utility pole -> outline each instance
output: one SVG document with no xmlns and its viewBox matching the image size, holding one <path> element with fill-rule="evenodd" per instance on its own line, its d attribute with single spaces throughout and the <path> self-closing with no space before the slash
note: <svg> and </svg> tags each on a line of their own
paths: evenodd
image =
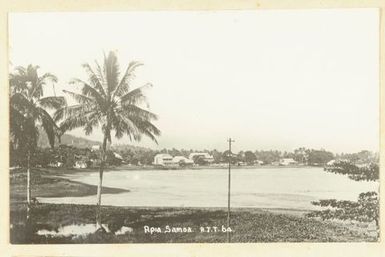
<svg viewBox="0 0 385 257">
<path fill-rule="evenodd" d="M 228 165 L 228 205 L 227 222 L 227 242 L 230 242 L 230 230 L 229 232 L 230 224 L 230 198 L 231 180 L 231 159 L 232 155 L 231 150 L 231 143 L 235 141 L 230 138 L 228 140 L 229 145 L 229 149 L 228 156 L 229 154 Z"/>
</svg>

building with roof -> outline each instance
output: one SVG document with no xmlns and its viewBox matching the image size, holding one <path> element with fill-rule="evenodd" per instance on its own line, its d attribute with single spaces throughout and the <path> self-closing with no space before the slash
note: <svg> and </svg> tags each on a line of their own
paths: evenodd
<svg viewBox="0 0 385 257">
<path fill-rule="evenodd" d="M 294 165 L 298 163 L 297 161 L 296 161 L 292 158 L 283 158 L 279 160 L 279 165 L 282 166 Z"/>
<path fill-rule="evenodd" d="M 155 155 L 153 164 L 155 165 L 162 166 L 175 166 L 175 162 L 173 161 L 173 157 L 171 155 L 167 154 L 158 154 L 156 155 Z"/>
<path fill-rule="evenodd" d="M 186 166 L 193 165 L 194 163 L 194 161 L 189 159 L 184 156 L 176 156 L 173 158 L 173 162 L 176 164 L 179 164 L 181 166 Z"/>
<path fill-rule="evenodd" d="M 205 162 L 209 163 L 213 163 L 214 161 L 214 160 L 213 156 L 208 153 L 202 152 L 195 152 L 197 153 L 192 153 L 189 155 L 189 159 L 192 161 L 194 161 L 194 159 L 198 157 L 202 157 Z"/>
</svg>

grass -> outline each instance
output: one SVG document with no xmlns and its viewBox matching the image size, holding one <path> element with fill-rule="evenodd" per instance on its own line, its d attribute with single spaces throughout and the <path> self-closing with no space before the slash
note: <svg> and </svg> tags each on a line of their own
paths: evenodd
<svg viewBox="0 0 385 257">
<path fill-rule="evenodd" d="M 27 229 L 25 217 L 25 204 L 12 204 L 11 209 L 11 243 L 18 243 L 193 243 L 215 243 L 226 242 L 226 235 L 219 228 L 219 232 L 201 232 L 200 227 L 209 227 L 226 225 L 227 212 L 223 209 L 173 208 L 135 208 L 103 206 L 103 224 L 106 224 L 112 233 L 96 233 L 81 237 L 52 237 L 40 236 L 35 233 L 41 229 L 56 230 L 60 227 L 73 224 L 93 224 L 95 217 L 95 207 L 88 205 L 42 204 L 35 205 L 31 213 L 31 225 Z M 231 221 L 231 242 L 330 242 L 375 241 L 375 238 L 358 231 L 353 231 L 345 227 L 329 222 L 319 221 L 293 215 L 274 213 L 268 211 L 255 209 L 248 210 L 244 209 L 235 209 L 232 214 Z M 164 233 L 166 226 L 191 228 L 192 233 Z M 112 232 L 119 230 L 122 226 L 133 227 L 133 232 L 123 235 L 116 235 Z M 144 226 L 157 227 L 161 228 L 162 233 L 149 234 L 144 232 Z"/>
<path fill-rule="evenodd" d="M 111 233 L 99 232 L 79 237 L 60 237 L 40 236 L 35 233 L 40 229 L 57 230 L 61 227 L 74 224 L 93 224 L 95 220 L 95 205 L 49 204 L 33 204 L 29 221 L 26 220 L 25 186 L 26 182 L 25 171 L 20 170 L 11 172 L 11 204 L 10 208 L 11 234 L 11 243 L 17 244 L 24 243 L 30 244 L 63 243 L 207 243 L 226 242 L 226 233 L 221 232 L 221 227 L 227 223 L 227 213 L 225 209 L 219 208 L 143 208 L 102 206 L 102 223 L 107 225 Z M 296 212 L 288 210 L 238 209 L 232 209 L 231 222 L 231 242 L 345 242 L 378 241 L 378 236 L 368 233 L 367 224 L 361 224 L 359 229 L 352 229 L 352 224 L 345 224 L 329 221 L 322 221 L 304 217 L 302 212 Z M 68 180 L 57 175 L 77 171 L 49 170 L 33 170 L 32 177 L 33 197 L 45 196 L 50 197 L 96 195 L 96 187 Z M 192 233 L 164 233 L 166 226 L 191 228 Z M 144 226 L 159 227 L 163 233 L 148 234 L 144 232 Z M 131 227 L 133 232 L 122 235 L 114 235 L 115 231 L 119 230 L 122 226 Z M 127 190 L 103 187 L 104 193 L 119 193 Z M 200 227 L 212 227 L 219 227 L 219 232 L 201 232 Z"/>
<path fill-rule="evenodd" d="M 76 197 L 96 195 L 97 190 L 96 186 L 74 181 L 59 176 L 64 174 L 62 169 L 60 174 L 60 169 L 33 169 L 31 172 L 31 185 L 32 197 L 62 197 L 71 196 Z M 11 172 L 10 177 L 10 182 L 11 188 L 10 193 L 11 201 L 15 202 L 26 201 L 26 171 L 20 169 Z M 130 190 L 115 188 L 103 187 L 102 192 L 111 194 L 116 193 L 127 192 Z M 76 170 L 65 170 L 66 174 L 72 172 L 76 172 Z"/>
</svg>

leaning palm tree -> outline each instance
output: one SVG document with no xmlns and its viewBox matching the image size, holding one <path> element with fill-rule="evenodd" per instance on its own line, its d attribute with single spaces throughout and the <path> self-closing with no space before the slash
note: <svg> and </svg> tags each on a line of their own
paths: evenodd
<svg viewBox="0 0 385 257">
<path fill-rule="evenodd" d="M 119 139 L 126 135 L 132 140 L 139 141 L 143 134 L 157 143 L 156 136 L 160 135 L 160 130 L 151 122 L 157 119 L 157 116 L 144 108 L 142 104 L 147 103 L 143 90 L 151 85 L 150 83 L 132 90 L 130 85 L 137 67 L 141 65 L 139 62 L 130 62 L 123 76 L 119 79 L 119 66 L 115 52 L 109 52 L 108 56 L 104 55 L 104 62 L 101 66 L 97 61 L 93 69 L 89 64 L 82 65 L 88 76 L 88 81 L 77 79 L 72 80 L 70 84 L 81 86 L 81 93 L 78 93 L 64 90 L 64 92 L 73 97 L 77 104 L 63 108 L 55 113 L 55 119 L 59 120 L 63 120 L 60 126 L 63 131 L 71 130 L 76 128 L 83 127 L 86 135 L 91 134 L 94 128 L 101 128 L 103 135 L 102 147 L 100 156 L 99 181 L 97 191 L 96 225 L 97 229 L 102 228 L 101 224 L 101 201 L 103 174 L 108 144 L 111 144 L 111 133 L 115 131 L 115 137 Z"/>
<path fill-rule="evenodd" d="M 55 137 L 58 131 L 58 127 L 46 109 L 52 109 L 56 110 L 65 106 L 65 101 L 64 97 L 52 97 L 54 96 L 43 97 L 43 88 L 48 81 L 57 81 L 56 77 L 50 73 L 46 73 L 41 76 L 38 75 L 38 66 L 29 65 L 28 67 L 17 67 L 14 73 L 10 74 L 9 79 L 11 92 L 10 101 L 10 134 L 12 143 L 20 155 L 25 154 L 26 158 L 27 178 L 27 216 L 28 218 L 31 201 L 31 184 L 30 179 L 31 157 L 37 147 L 38 131 L 38 127 L 42 126 L 48 137 L 51 147 L 54 148 Z"/>
</svg>

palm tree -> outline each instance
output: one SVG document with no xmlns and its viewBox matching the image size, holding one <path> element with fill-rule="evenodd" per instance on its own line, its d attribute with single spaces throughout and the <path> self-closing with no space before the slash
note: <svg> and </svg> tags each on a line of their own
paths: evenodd
<svg viewBox="0 0 385 257">
<path fill-rule="evenodd" d="M 143 90 L 151 85 L 150 83 L 132 90 L 130 86 L 135 71 L 141 64 L 137 62 L 130 62 L 123 76 L 119 79 L 120 72 L 117 57 L 115 53 L 111 51 L 108 56 L 104 55 L 104 62 L 102 67 L 97 61 L 94 70 L 89 63 L 82 66 L 88 74 L 88 82 L 79 79 L 75 79 L 70 83 L 81 86 L 81 93 L 77 93 L 64 90 L 64 92 L 71 96 L 78 104 L 66 107 L 56 112 L 55 119 L 64 120 L 60 125 L 63 131 L 71 130 L 76 128 L 83 127 L 86 135 L 91 134 L 94 128 L 101 128 L 103 135 L 102 147 L 100 157 L 99 180 L 97 192 L 96 225 L 97 229 L 102 228 L 101 223 L 101 200 L 103 173 L 106 159 L 107 143 L 111 143 L 111 133 L 115 130 L 115 137 L 119 139 L 126 135 L 128 136 L 130 140 L 140 141 L 142 136 L 145 135 L 157 143 L 156 136 L 160 136 L 160 131 L 151 121 L 156 120 L 157 116 L 142 107 L 143 103 L 147 103 Z"/>
<path fill-rule="evenodd" d="M 43 97 L 43 88 L 48 81 L 57 81 L 56 77 L 50 73 L 46 73 L 41 76 L 38 75 L 39 66 L 30 65 L 27 67 L 17 67 L 14 73 L 10 74 L 9 80 L 11 92 L 10 101 L 10 128 L 11 142 L 20 155 L 25 154 L 26 158 L 27 176 L 27 216 L 28 218 L 31 201 L 30 168 L 31 170 L 31 157 L 37 146 L 38 133 L 38 126 L 42 126 L 48 137 L 51 147 L 54 148 L 55 136 L 58 131 L 58 127 L 46 109 L 57 109 L 61 108 L 65 105 L 65 101 L 64 97 Z"/>
</svg>

